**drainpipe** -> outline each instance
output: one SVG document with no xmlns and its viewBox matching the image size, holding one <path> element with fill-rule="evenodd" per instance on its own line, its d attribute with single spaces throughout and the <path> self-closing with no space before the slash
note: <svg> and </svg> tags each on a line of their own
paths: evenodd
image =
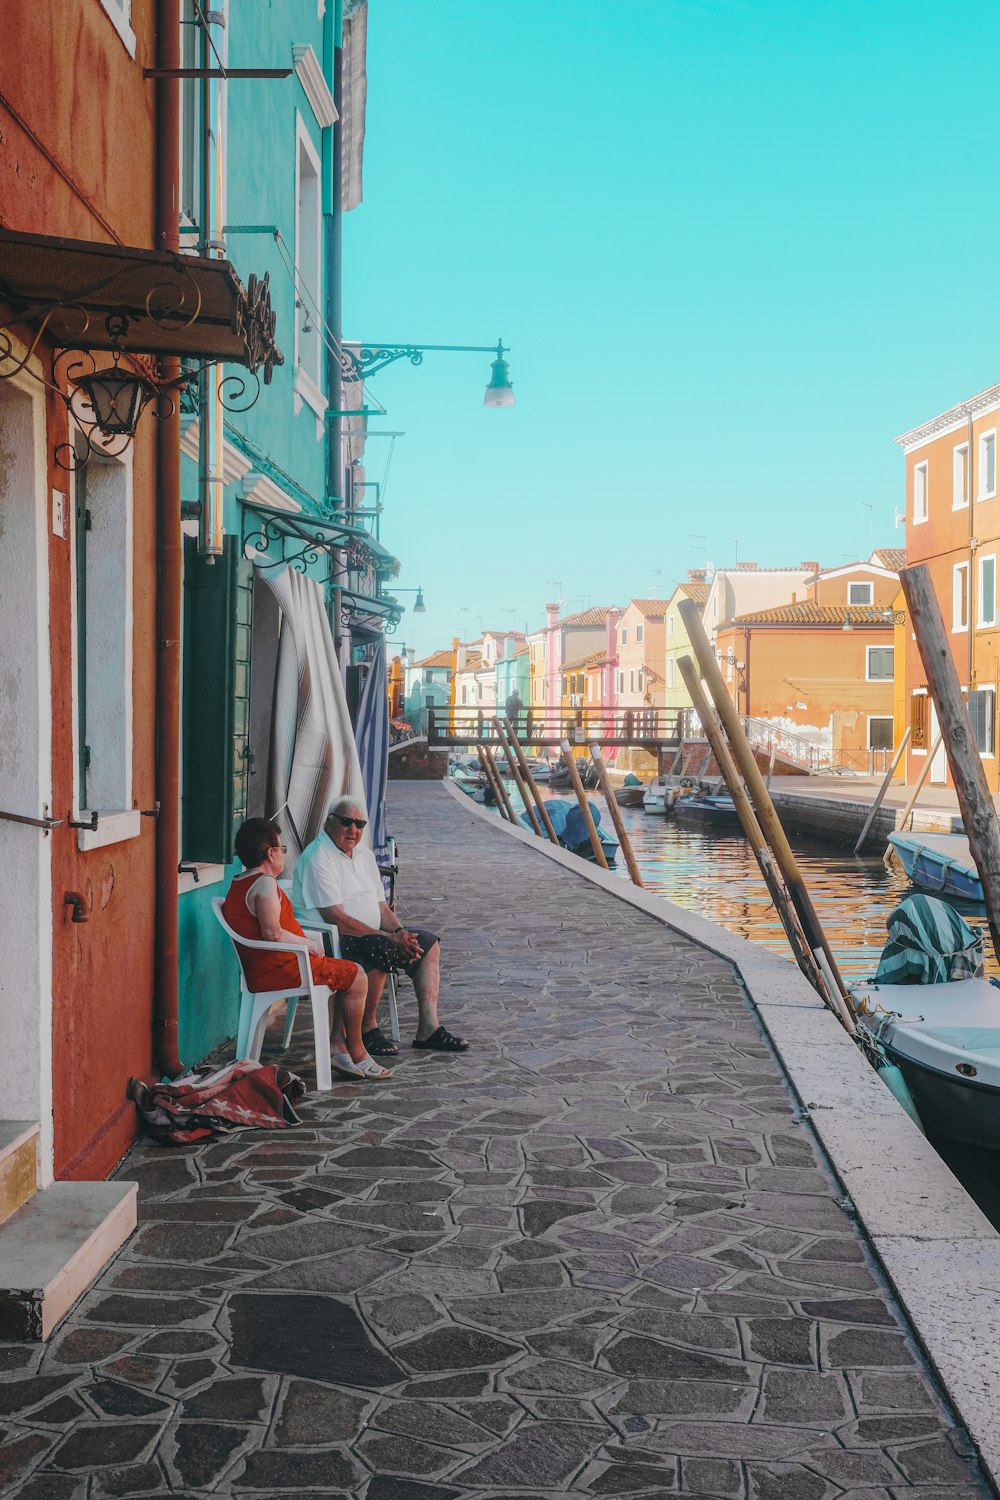
<svg viewBox="0 0 1000 1500">
<path fill-rule="evenodd" d="M 973 416 L 970 408 L 967 412 L 967 478 L 968 500 L 968 577 L 967 600 L 968 619 L 967 642 L 967 654 L 968 692 L 974 689 L 975 585 L 975 571 L 974 564 L 976 544 L 973 511 L 974 504 L 973 461 Z"/>
<path fill-rule="evenodd" d="M 327 395 L 329 404 L 326 422 L 327 450 L 326 498 L 328 504 L 344 503 L 343 420 L 337 413 L 345 409 L 344 386 L 338 353 L 343 337 L 342 302 L 343 252 L 343 0 L 336 0 L 332 8 L 328 4 L 324 17 L 324 73 L 330 84 L 337 116 L 331 129 L 323 132 L 324 176 L 323 192 L 328 195 L 327 207 L 326 318 L 332 347 L 327 350 Z M 334 578 L 332 601 L 334 641 L 344 674 L 350 659 L 350 639 L 341 621 L 341 591 L 346 581 L 347 572 L 343 550 L 338 548 L 332 555 Z"/>
<path fill-rule="evenodd" d="M 744 659 L 745 666 L 744 673 L 745 715 L 749 719 L 751 715 L 750 708 L 750 670 L 751 632 L 749 628 L 745 626 L 744 631 L 745 650 Z"/>
<path fill-rule="evenodd" d="M 156 430 L 157 540 L 156 746 L 156 792 L 160 813 L 156 820 L 153 1048 L 157 1068 L 171 1079 L 184 1071 L 178 1056 L 178 920 L 180 692 L 182 532 L 181 527 L 180 424 L 179 404 L 169 418 L 155 423 Z M 179 251 L 179 172 L 180 81 L 162 78 L 155 83 L 156 131 L 156 246 L 160 250 Z M 180 67 L 180 0 L 156 0 L 156 61 L 159 68 Z M 170 357 L 162 359 L 162 375 L 168 383 L 180 374 L 180 359 Z"/>
<path fill-rule="evenodd" d="M 224 447 L 223 413 L 219 398 L 223 367 L 217 362 L 210 363 L 200 378 L 199 482 L 201 506 L 198 550 L 212 560 L 223 555 Z M 202 82 L 202 149 L 201 254 L 211 258 L 224 258 L 225 184 L 226 79 L 205 77 Z M 209 0 L 202 32 L 202 67 L 217 70 L 227 62 L 227 0 Z"/>
</svg>

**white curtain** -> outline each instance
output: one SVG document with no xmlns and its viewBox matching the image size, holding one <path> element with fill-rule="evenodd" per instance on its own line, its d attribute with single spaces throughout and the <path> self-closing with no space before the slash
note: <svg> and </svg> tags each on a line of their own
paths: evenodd
<svg viewBox="0 0 1000 1500">
<path fill-rule="evenodd" d="M 282 610 L 273 704 L 267 814 L 280 824 L 289 855 L 289 870 L 302 849 L 320 832 L 331 802 L 346 792 L 364 801 L 365 787 L 321 585 L 290 567 L 274 577 L 264 575 Z"/>
</svg>

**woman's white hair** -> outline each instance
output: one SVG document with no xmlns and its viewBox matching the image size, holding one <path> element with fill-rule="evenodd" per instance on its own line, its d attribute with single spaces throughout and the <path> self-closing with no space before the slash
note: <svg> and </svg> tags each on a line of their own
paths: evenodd
<svg viewBox="0 0 1000 1500">
<path fill-rule="evenodd" d="M 344 794 L 335 800 L 328 809 L 327 819 L 333 816 L 341 815 L 349 808 L 357 808 L 367 819 L 367 811 L 364 800 L 360 795 Z"/>
</svg>

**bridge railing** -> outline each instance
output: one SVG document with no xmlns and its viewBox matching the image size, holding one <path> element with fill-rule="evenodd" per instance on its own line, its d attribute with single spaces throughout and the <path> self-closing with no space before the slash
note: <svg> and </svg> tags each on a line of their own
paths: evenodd
<svg viewBox="0 0 1000 1500">
<path fill-rule="evenodd" d="M 534 747 L 558 747 L 565 737 L 572 744 L 585 745 L 592 742 L 604 745 L 678 747 L 683 732 L 686 715 L 684 710 L 656 708 L 593 708 L 545 708 L 525 709 L 517 716 L 516 731 L 523 745 Z M 427 709 L 427 736 L 429 746 L 460 746 L 496 741 L 490 722 L 495 715 L 504 716 L 503 708 L 439 707 Z"/>
</svg>

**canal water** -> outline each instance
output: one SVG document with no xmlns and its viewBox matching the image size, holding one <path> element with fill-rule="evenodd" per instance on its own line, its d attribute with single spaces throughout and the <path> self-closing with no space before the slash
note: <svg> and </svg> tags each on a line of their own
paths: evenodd
<svg viewBox="0 0 1000 1500">
<path fill-rule="evenodd" d="M 647 889 L 791 960 L 787 939 L 767 892 L 749 844 L 742 835 L 712 832 L 638 809 L 621 808 L 622 817 Z M 828 839 L 791 834 L 789 839 L 811 898 L 843 974 L 849 980 L 873 975 L 886 939 L 886 918 L 912 888 L 904 874 L 886 869 L 880 853 L 856 857 L 850 848 Z M 1000 1161 L 997 1154 L 935 1139 L 933 1144 L 999 1231 L 1000 1227 Z M 1000 977 L 981 905 L 956 901 L 952 903 L 965 918 L 983 930 L 987 973 Z M 614 825 L 599 792 L 588 791 L 588 798 L 601 809 L 601 826 L 613 836 Z M 628 882 L 629 875 L 621 857 L 611 872 Z M 508 789 L 515 809 L 521 804 L 513 783 Z M 543 788 L 544 796 L 573 796 Z"/>
</svg>

